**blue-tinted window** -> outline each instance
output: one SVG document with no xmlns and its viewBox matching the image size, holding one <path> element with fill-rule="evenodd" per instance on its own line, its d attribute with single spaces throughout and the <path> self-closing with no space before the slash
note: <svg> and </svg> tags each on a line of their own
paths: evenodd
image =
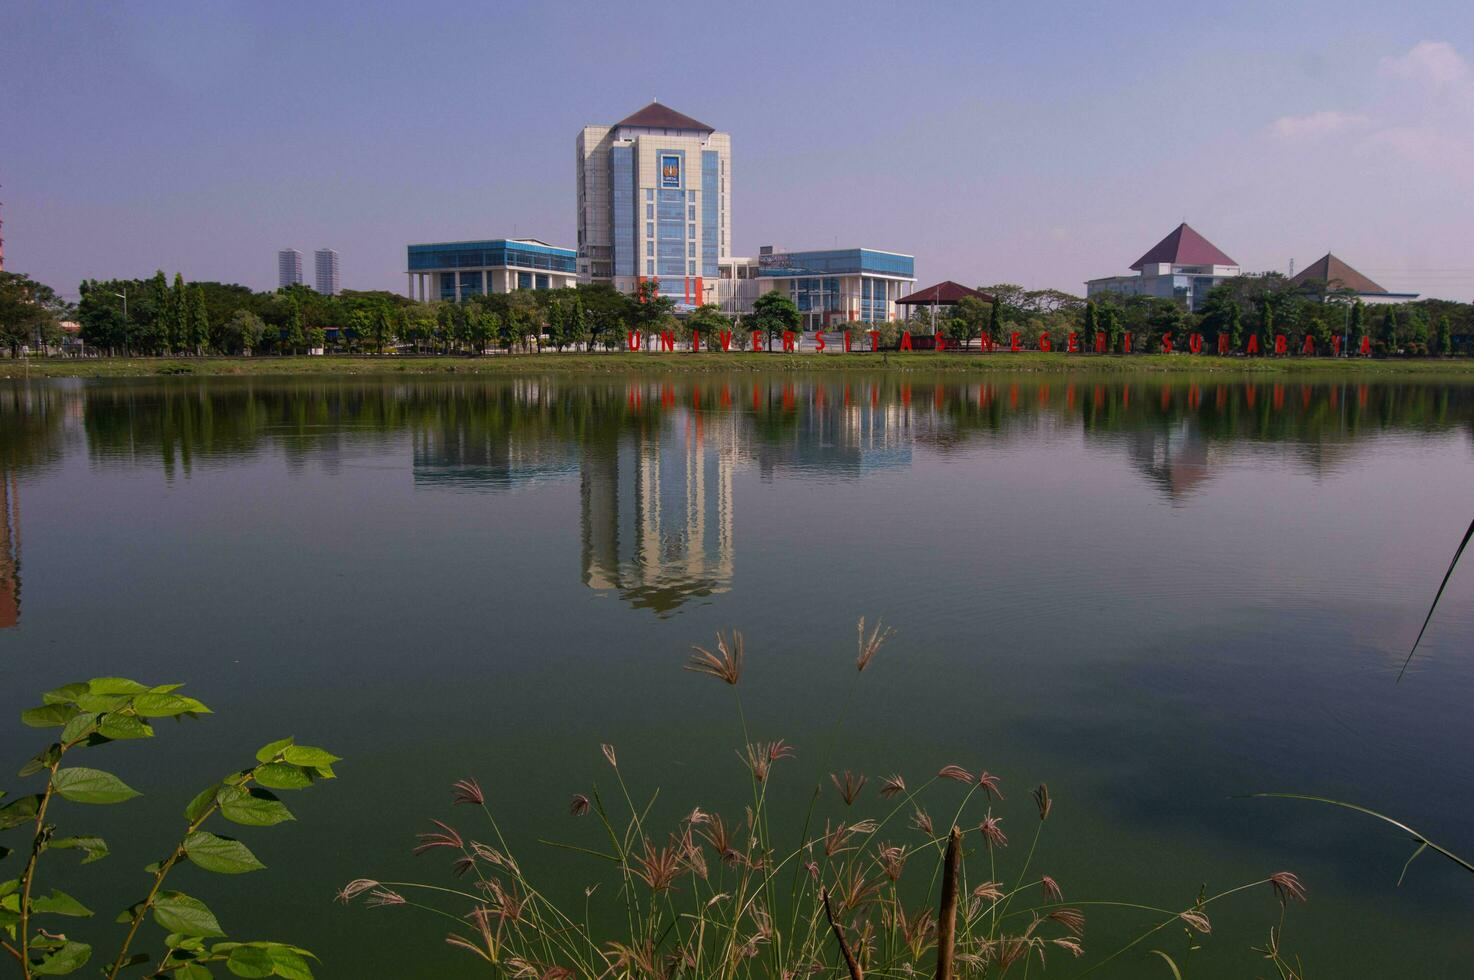
<svg viewBox="0 0 1474 980">
<path fill-rule="evenodd" d="M 702 151 L 702 200 L 701 267 L 703 277 L 715 277 L 719 274 L 718 263 L 719 244 L 717 183 L 719 154 L 715 151 Z"/>
<path fill-rule="evenodd" d="M 685 267 L 684 196 L 683 191 L 662 189 L 658 192 L 657 248 L 657 269 L 660 276 L 683 276 Z"/>
<path fill-rule="evenodd" d="M 533 274 L 526 272 L 517 272 L 517 289 L 527 289 L 532 288 L 533 280 Z"/>
<path fill-rule="evenodd" d="M 539 245 L 493 240 L 494 241 L 413 245 L 408 248 L 408 268 L 412 271 L 425 271 L 447 269 L 475 269 L 507 266 L 511 265 L 572 273 L 576 267 L 575 253 L 571 250 Z"/>
<path fill-rule="evenodd" d="M 478 271 L 459 273 L 460 297 L 464 298 L 469 296 L 482 294 L 482 273 Z"/>
<path fill-rule="evenodd" d="M 634 276 L 636 267 L 635 222 L 636 193 L 633 146 L 616 146 L 611 149 L 611 205 L 613 216 L 613 232 L 612 247 L 614 275 L 619 276 Z"/>
<path fill-rule="evenodd" d="M 550 278 L 547 274 L 538 274 L 536 277 L 536 288 L 538 289 L 545 290 L 549 288 Z"/>
<path fill-rule="evenodd" d="M 655 274 L 655 264 L 654 260 L 647 260 L 646 265 L 646 276 L 652 276 Z"/>
<path fill-rule="evenodd" d="M 654 212 L 655 210 L 653 203 L 646 203 L 646 220 L 653 220 L 655 216 Z"/>
</svg>

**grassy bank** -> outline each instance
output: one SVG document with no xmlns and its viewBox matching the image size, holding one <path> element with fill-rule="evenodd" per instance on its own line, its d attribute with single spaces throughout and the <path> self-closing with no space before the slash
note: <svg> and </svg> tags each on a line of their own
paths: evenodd
<svg viewBox="0 0 1474 980">
<path fill-rule="evenodd" d="M 920 352 L 868 354 L 694 353 L 635 353 L 620 352 L 467 356 L 380 356 L 31 359 L 23 362 L 0 360 L 0 377 L 73 377 L 88 378 L 168 376 L 456 374 L 491 375 L 533 372 L 594 375 L 612 373 L 668 374 L 729 371 L 867 372 L 879 371 L 972 374 L 1020 373 L 1090 375 L 1132 373 L 1159 373 L 1225 376 L 1340 376 L 1441 378 L 1474 381 L 1474 358 L 1372 359 L 1218 357 L 1199 355 L 1076 355 L 1034 352 L 982 354 Z"/>
</svg>

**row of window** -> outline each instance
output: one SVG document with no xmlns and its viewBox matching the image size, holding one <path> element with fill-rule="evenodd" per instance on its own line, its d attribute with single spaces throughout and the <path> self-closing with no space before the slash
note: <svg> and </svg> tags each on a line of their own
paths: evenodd
<svg viewBox="0 0 1474 980">
<path fill-rule="evenodd" d="M 465 249 L 410 250 L 408 254 L 408 271 L 423 271 L 451 268 L 517 267 L 562 272 L 574 272 L 576 261 L 573 255 L 553 254 L 510 245 Z"/>
</svg>

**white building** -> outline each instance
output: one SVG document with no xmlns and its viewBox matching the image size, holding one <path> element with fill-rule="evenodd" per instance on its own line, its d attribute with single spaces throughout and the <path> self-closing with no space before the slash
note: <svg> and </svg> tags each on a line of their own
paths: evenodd
<svg viewBox="0 0 1474 980">
<path fill-rule="evenodd" d="M 282 288 L 303 283 L 303 255 L 301 251 L 296 249 L 281 249 L 278 254 L 278 287 Z"/>
<path fill-rule="evenodd" d="M 881 322 L 896 319 L 895 301 L 915 286 L 914 257 L 908 254 L 864 248 L 785 252 L 763 245 L 757 258 L 724 258 L 717 290 L 709 299 L 724 312 L 735 315 L 751 313 L 753 301 L 766 292 L 779 291 L 793 299 L 801 314 L 802 330 L 813 331 L 848 322 Z"/>
<path fill-rule="evenodd" d="M 1128 268 L 1139 273 L 1134 276 L 1114 276 L 1086 281 L 1087 298 L 1095 298 L 1103 294 L 1140 295 L 1177 300 L 1191 310 L 1199 309 L 1212 288 L 1227 279 L 1241 275 L 1240 265 L 1184 222 Z"/>
<path fill-rule="evenodd" d="M 315 273 L 316 291 L 324 295 L 336 296 L 340 291 L 339 266 L 339 256 L 335 250 L 326 248 L 315 251 Z"/>
<path fill-rule="evenodd" d="M 1323 290 L 1323 297 L 1326 302 L 1359 300 L 1370 305 L 1380 305 L 1411 302 L 1417 299 L 1418 293 L 1392 293 L 1332 254 L 1328 253 L 1304 269 L 1291 280 L 1293 284 Z"/>
<path fill-rule="evenodd" d="M 577 136 L 577 269 L 580 282 L 608 282 L 623 292 L 634 293 L 644 281 L 651 280 L 680 307 L 713 301 L 721 262 L 731 253 L 731 136 L 654 101 L 616 124 L 587 126 Z"/>
<path fill-rule="evenodd" d="M 415 244 L 407 246 L 408 296 L 420 301 L 445 300 L 459 302 L 470 296 L 509 292 L 519 289 L 544 289 L 571 288 L 577 284 L 574 250 L 532 239 L 496 240 Z"/>
</svg>

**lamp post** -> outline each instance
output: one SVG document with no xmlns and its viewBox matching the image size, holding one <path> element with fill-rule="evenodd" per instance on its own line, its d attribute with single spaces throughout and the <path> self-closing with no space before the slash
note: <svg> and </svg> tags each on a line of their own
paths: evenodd
<svg viewBox="0 0 1474 980">
<path fill-rule="evenodd" d="M 121 297 L 123 301 L 123 345 L 125 358 L 128 355 L 128 349 L 127 330 L 128 326 L 127 299 L 126 286 L 122 292 L 114 293 L 113 295 Z"/>
</svg>

